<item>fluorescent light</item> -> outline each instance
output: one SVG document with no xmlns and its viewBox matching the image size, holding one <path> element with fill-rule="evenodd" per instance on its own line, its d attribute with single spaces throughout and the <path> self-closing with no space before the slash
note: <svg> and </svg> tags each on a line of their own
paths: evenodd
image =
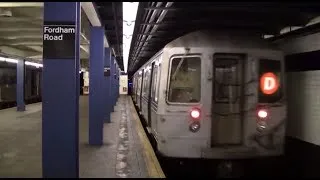
<svg viewBox="0 0 320 180">
<path fill-rule="evenodd" d="M 82 68 L 81 68 L 79 72 L 79 73 L 84 72 L 86 72 L 86 69 Z"/>
<path fill-rule="evenodd" d="M 115 57 L 116 55 L 114 48 L 112 48 L 112 50 Z"/>
<path fill-rule="evenodd" d="M 8 58 L 4 57 L 0 57 L 0 61 L 11 63 L 13 63 L 17 64 L 19 60 L 17 59 Z M 25 65 L 33 66 L 39 68 L 39 67 L 43 67 L 43 64 L 31 62 L 29 61 L 25 61 Z"/>
<path fill-rule="evenodd" d="M 289 32 L 294 31 L 298 29 L 301 29 L 303 27 L 299 26 L 288 26 L 280 30 L 280 34 L 284 34 Z"/>
<path fill-rule="evenodd" d="M 5 61 L 11 63 L 18 63 L 18 60 L 10 58 L 5 58 Z"/>
<path fill-rule="evenodd" d="M 124 2 L 122 3 L 123 7 L 123 56 L 124 72 L 127 72 L 128 60 L 129 53 L 131 44 L 132 36 L 134 30 L 137 12 L 139 4 L 139 2 Z"/>
<path fill-rule="evenodd" d="M 92 26 L 96 26 L 100 27 L 101 25 L 101 23 L 97 13 L 94 7 L 93 2 L 81 2 L 81 6 L 87 16 L 88 19 L 92 25 Z M 104 45 L 105 47 L 109 47 L 109 44 L 107 39 L 105 35 L 104 36 Z"/>
<path fill-rule="evenodd" d="M 274 35 L 263 35 L 263 38 L 266 39 L 274 37 Z"/>
<path fill-rule="evenodd" d="M 87 46 L 81 45 L 80 44 L 80 48 L 85 51 L 85 52 L 89 54 L 89 50 Z"/>
<path fill-rule="evenodd" d="M 308 26 L 320 23 L 320 16 L 318 16 L 314 18 L 309 21 L 306 25 L 307 26 Z"/>
<path fill-rule="evenodd" d="M 43 67 L 43 64 L 36 63 L 27 61 L 25 61 L 25 65 L 33 66 L 39 68 L 39 67 Z"/>
<path fill-rule="evenodd" d="M 90 42 L 83 33 L 81 33 L 81 37 L 88 43 L 90 43 Z"/>
</svg>

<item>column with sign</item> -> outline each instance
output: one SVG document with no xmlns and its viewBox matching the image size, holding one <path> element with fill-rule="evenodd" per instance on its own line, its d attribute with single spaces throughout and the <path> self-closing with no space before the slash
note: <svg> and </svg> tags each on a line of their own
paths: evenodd
<svg viewBox="0 0 320 180">
<path fill-rule="evenodd" d="M 79 56 L 80 48 L 79 44 L 80 14 L 80 2 L 44 2 L 43 44 L 43 67 L 42 106 L 42 169 L 44 178 L 78 178 L 79 174 L 79 151 L 78 147 L 79 143 L 78 115 L 79 101 L 77 82 L 79 74 Z"/>
<path fill-rule="evenodd" d="M 111 80 L 110 72 L 111 54 L 110 48 L 105 48 L 104 69 L 104 73 L 105 81 L 104 79 L 105 92 L 104 90 L 105 96 L 105 109 L 106 109 L 104 122 L 106 123 L 110 123 L 111 122 L 111 118 L 110 114 L 111 112 L 110 107 L 111 109 L 111 103 L 110 98 L 111 100 L 110 92 L 111 84 L 110 80 Z"/>
</svg>

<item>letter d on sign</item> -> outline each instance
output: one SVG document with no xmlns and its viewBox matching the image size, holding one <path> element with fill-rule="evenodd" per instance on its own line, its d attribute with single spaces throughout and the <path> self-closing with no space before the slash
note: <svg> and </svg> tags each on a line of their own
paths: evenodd
<svg viewBox="0 0 320 180">
<path fill-rule="evenodd" d="M 274 93 L 278 90 L 279 86 L 279 81 L 278 83 L 277 76 L 273 73 L 270 72 L 263 74 L 261 78 L 260 79 L 260 87 L 261 91 L 265 94 L 269 94 L 269 95 Z"/>
<path fill-rule="evenodd" d="M 270 77 L 266 77 L 264 80 L 264 88 L 263 86 L 264 90 L 270 91 L 268 90 L 272 90 L 275 86 L 275 79 Z"/>
</svg>

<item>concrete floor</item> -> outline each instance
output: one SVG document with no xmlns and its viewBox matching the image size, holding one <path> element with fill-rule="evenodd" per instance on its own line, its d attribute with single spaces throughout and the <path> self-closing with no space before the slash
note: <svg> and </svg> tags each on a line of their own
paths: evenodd
<svg viewBox="0 0 320 180">
<path fill-rule="evenodd" d="M 143 153 L 143 149 L 137 133 L 135 129 L 136 124 L 132 119 L 132 114 L 129 107 L 129 97 L 120 97 L 113 113 L 111 114 L 112 122 L 104 125 L 104 145 L 100 147 L 88 146 L 88 96 L 80 96 L 80 116 L 79 134 L 80 142 L 79 146 L 80 150 L 79 160 L 80 164 L 80 178 L 116 178 L 118 177 L 147 178 L 148 176 Z M 9 177 L 42 178 L 41 147 L 41 129 L 42 115 L 41 111 L 42 107 L 40 103 L 28 105 L 25 112 L 17 112 L 15 108 L 6 109 L 0 111 L 0 177 Z M 123 136 L 123 132 L 119 131 L 120 126 L 127 129 L 128 148 L 125 154 L 119 153 L 123 145 L 119 145 L 119 139 Z"/>
</svg>

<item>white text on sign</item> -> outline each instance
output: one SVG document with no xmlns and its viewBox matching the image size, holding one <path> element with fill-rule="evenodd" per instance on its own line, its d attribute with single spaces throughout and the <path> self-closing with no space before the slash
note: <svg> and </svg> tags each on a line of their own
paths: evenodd
<svg viewBox="0 0 320 180">
<path fill-rule="evenodd" d="M 271 94 L 275 93 L 278 89 L 279 87 L 279 83 L 277 79 L 277 77 L 274 73 L 270 72 L 263 74 L 261 78 L 260 79 L 260 85 L 261 91 L 265 94 Z"/>
<path fill-rule="evenodd" d="M 276 84 L 275 79 L 271 77 L 265 77 L 264 84 L 264 90 L 268 90 L 269 91 L 275 88 Z"/>
<path fill-rule="evenodd" d="M 66 27 L 68 28 L 60 27 L 51 27 L 45 26 L 44 28 L 44 32 L 43 39 L 46 40 L 56 40 L 60 41 L 64 40 L 64 34 L 75 34 L 75 27 Z"/>
</svg>

